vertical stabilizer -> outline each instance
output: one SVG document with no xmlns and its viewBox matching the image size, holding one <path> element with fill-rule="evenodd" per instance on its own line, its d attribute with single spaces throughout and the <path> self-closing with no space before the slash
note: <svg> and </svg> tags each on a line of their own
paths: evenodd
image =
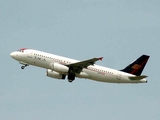
<svg viewBox="0 0 160 120">
<path fill-rule="evenodd" d="M 143 55 L 140 57 L 132 63 L 122 70 L 121 71 L 132 74 L 138 76 L 140 76 L 148 60 L 150 56 L 146 55 Z"/>
</svg>

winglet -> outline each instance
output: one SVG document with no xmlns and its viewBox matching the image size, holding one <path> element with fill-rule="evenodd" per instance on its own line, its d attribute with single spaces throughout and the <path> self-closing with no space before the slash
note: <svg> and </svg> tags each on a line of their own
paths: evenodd
<svg viewBox="0 0 160 120">
<path fill-rule="evenodd" d="M 102 61 L 103 57 L 101 57 L 98 59 Z"/>
</svg>

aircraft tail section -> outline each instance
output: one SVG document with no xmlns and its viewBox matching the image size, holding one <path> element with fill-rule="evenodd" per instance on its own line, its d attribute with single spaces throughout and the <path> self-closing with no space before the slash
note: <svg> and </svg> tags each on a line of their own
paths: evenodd
<svg viewBox="0 0 160 120">
<path fill-rule="evenodd" d="M 121 71 L 132 74 L 138 76 L 140 76 L 148 60 L 150 56 L 146 55 L 143 55 L 140 57 L 132 63 L 122 70 Z"/>
</svg>

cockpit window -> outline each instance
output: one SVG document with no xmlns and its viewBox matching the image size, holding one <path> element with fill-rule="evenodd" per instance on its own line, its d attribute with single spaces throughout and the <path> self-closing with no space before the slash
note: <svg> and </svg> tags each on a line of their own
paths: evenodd
<svg viewBox="0 0 160 120">
<path fill-rule="evenodd" d="M 17 50 L 18 52 L 22 52 L 22 50 Z"/>
</svg>

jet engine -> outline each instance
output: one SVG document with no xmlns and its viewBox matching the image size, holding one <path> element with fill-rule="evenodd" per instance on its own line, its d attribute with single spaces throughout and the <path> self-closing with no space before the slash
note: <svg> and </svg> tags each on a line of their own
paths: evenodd
<svg viewBox="0 0 160 120">
<path fill-rule="evenodd" d="M 65 79 L 66 75 L 62 74 L 61 74 L 50 69 L 49 68 L 46 72 L 47 74 L 45 75 L 52 78 L 61 79 Z"/>
<path fill-rule="evenodd" d="M 50 65 L 52 70 L 53 70 L 57 72 L 64 73 L 68 73 L 69 69 L 67 66 L 62 65 L 58 63 L 51 63 Z"/>
</svg>

